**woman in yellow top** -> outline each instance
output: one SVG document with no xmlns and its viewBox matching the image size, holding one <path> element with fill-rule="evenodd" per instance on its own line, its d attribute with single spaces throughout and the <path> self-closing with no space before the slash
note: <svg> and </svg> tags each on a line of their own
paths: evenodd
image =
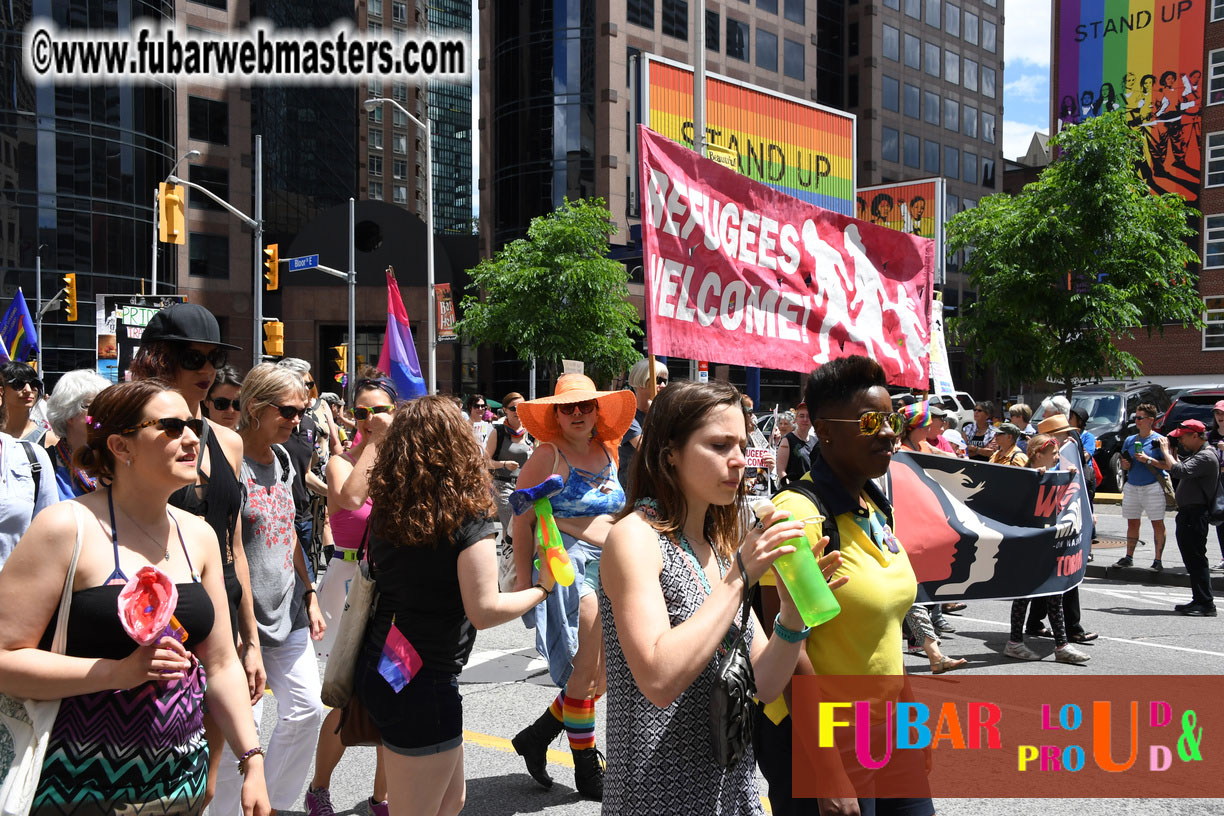
<svg viewBox="0 0 1224 816">
<path fill-rule="evenodd" d="M 1010 422 L 1004 422 L 997 428 L 995 437 L 998 448 L 989 459 L 990 463 L 1010 465 L 1021 467 L 1026 467 L 1029 463 L 1028 458 L 1018 445 L 1018 440 L 1022 438 L 1023 432 L 1019 426 Z"/>
<path fill-rule="evenodd" d="M 819 636 L 809 638 L 799 662 L 799 674 L 904 676 L 901 645 L 903 619 L 914 602 L 918 585 L 904 548 L 892 532 L 892 507 L 873 481 L 887 472 L 898 436 L 904 432 L 904 420 L 893 411 L 884 370 L 872 359 L 856 355 L 833 360 L 814 371 L 805 388 L 805 399 L 820 443 L 808 477 L 829 514 L 837 520 L 842 562 L 834 577 L 847 576 L 850 580 L 835 591 L 842 613 L 820 626 Z M 773 814 L 821 814 L 930 816 L 935 811 L 930 799 L 791 799 L 791 720 L 782 701 L 774 701 L 758 719 L 757 762 L 768 783 Z M 786 490 L 774 498 L 775 506 L 803 519 L 816 513 L 813 503 L 800 493 Z M 820 537 L 819 522 L 806 528 L 810 539 Z"/>
</svg>

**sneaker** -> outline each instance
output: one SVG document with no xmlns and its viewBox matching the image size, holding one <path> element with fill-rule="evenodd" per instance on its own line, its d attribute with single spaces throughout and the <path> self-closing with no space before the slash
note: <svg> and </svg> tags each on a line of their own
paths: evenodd
<svg viewBox="0 0 1224 816">
<path fill-rule="evenodd" d="M 1150 569 L 1155 572 L 1161 572 L 1163 568 L 1162 564 L 1160 559 L 1155 559 L 1151 565 Z"/>
<path fill-rule="evenodd" d="M 1056 662 L 1076 665 L 1081 665 L 1087 662 L 1092 658 L 1085 652 L 1072 645 L 1068 644 L 1055 650 L 1055 658 Z"/>
<path fill-rule="evenodd" d="M 305 798 L 308 816 L 334 816 L 335 812 L 331 802 L 329 789 L 325 787 L 318 788 L 308 788 Z"/>
<path fill-rule="evenodd" d="M 1133 560 L 1131 556 L 1123 556 L 1115 563 L 1114 567 L 1129 567 L 1133 566 Z"/>
<path fill-rule="evenodd" d="M 945 634 L 948 633 L 954 633 L 956 630 L 954 626 L 944 619 L 942 618 L 937 621 L 933 621 L 933 626 L 937 632 Z"/>
<path fill-rule="evenodd" d="M 1224 571 L 1224 560 L 1210 568 L 1214 571 Z"/>
<path fill-rule="evenodd" d="M 1009 641 L 1006 646 L 1004 652 L 1005 656 L 1023 660 L 1041 660 L 1041 656 L 1032 650 L 1023 643 Z"/>
<path fill-rule="evenodd" d="M 379 802 L 375 802 L 371 796 L 367 800 L 367 806 L 370 816 L 389 816 L 389 804 L 387 800 Z"/>
</svg>

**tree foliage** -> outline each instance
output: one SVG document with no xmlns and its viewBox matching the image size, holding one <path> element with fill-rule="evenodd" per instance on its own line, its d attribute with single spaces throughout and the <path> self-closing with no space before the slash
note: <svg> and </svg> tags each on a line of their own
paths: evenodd
<svg viewBox="0 0 1224 816">
<path fill-rule="evenodd" d="M 963 267 L 978 299 L 964 306 L 961 318 L 950 322 L 953 337 L 981 364 L 993 364 L 1012 379 L 1028 382 L 1063 382 L 1069 396 L 1075 378 L 1136 377 L 1142 372 L 1137 357 L 1118 348 L 1115 341 L 1145 327 L 1148 336 L 1170 323 L 1200 327 L 1203 304 L 1191 266 L 1199 259 L 1187 242 L 1197 234 L 1188 221 L 1197 214 L 1178 194 L 1153 195 L 1137 171 L 1145 136 L 1125 124 L 1120 113 L 1097 117 L 1063 131 L 1051 141 L 1061 156 L 1018 195 L 999 194 L 983 199 L 979 207 L 957 214 L 947 226 L 949 251 L 971 250 Z"/>
<path fill-rule="evenodd" d="M 463 316 L 455 328 L 470 341 L 511 349 L 524 363 L 533 359 L 558 373 L 562 359 L 584 360 L 589 374 L 606 380 L 624 371 L 639 358 L 632 336 L 640 336 L 636 309 L 629 303 L 628 274 L 622 264 L 607 257 L 610 236 L 617 231 L 603 199 L 593 198 L 566 202 L 553 213 L 532 219 L 526 238 L 513 241 L 470 272 L 477 294 L 468 293 L 462 302 Z"/>
</svg>

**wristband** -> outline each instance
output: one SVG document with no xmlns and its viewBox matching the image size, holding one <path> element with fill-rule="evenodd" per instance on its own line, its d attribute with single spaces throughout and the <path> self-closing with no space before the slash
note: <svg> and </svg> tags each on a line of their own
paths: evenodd
<svg viewBox="0 0 1224 816">
<path fill-rule="evenodd" d="M 245 776 L 247 771 L 246 764 L 249 759 L 255 755 L 266 756 L 263 747 L 257 746 L 245 752 L 237 761 L 238 771 L 241 776 Z"/>
<path fill-rule="evenodd" d="M 811 628 L 805 626 L 801 631 L 794 631 L 784 626 L 781 621 L 781 616 L 779 612 L 774 622 L 773 632 L 784 641 L 790 643 L 798 643 L 807 639 L 811 632 Z"/>
<path fill-rule="evenodd" d="M 552 591 L 547 589 L 541 584 L 538 583 L 533 585 L 533 588 L 537 588 L 543 591 L 545 598 L 549 597 Z"/>
<path fill-rule="evenodd" d="M 311 594 L 315 594 L 316 590 L 312 588 L 305 590 L 302 596 L 304 602 Z"/>
</svg>

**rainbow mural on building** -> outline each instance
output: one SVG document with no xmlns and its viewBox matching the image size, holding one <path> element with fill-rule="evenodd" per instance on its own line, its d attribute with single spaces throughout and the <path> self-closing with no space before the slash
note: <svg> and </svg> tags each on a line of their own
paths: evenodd
<svg viewBox="0 0 1224 816">
<path fill-rule="evenodd" d="M 936 241 L 935 264 L 935 284 L 945 283 L 944 231 L 945 219 L 946 181 L 941 177 L 861 188 L 857 190 L 855 218 Z"/>
<path fill-rule="evenodd" d="M 708 143 L 728 148 L 738 153 L 738 172 L 795 198 L 846 215 L 855 215 L 854 172 L 855 116 L 707 72 L 706 126 Z M 693 76 L 691 67 L 650 55 L 642 55 L 642 120 L 650 129 L 674 141 L 691 147 L 693 143 Z"/>
<path fill-rule="evenodd" d="M 1128 122 L 1144 134 L 1144 157 L 1139 169 L 1155 192 L 1176 192 L 1194 204 L 1199 196 L 1202 161 L 1201 118 L 1202 101 L 1201 88 L 1205 19 L 1208 0 L 1055 0 L 1054 47 L 1056 58 L 1052 119 L 1056 128 L 1084 121 L 1105 112 L 1124 111 Z"/>
</svg>

